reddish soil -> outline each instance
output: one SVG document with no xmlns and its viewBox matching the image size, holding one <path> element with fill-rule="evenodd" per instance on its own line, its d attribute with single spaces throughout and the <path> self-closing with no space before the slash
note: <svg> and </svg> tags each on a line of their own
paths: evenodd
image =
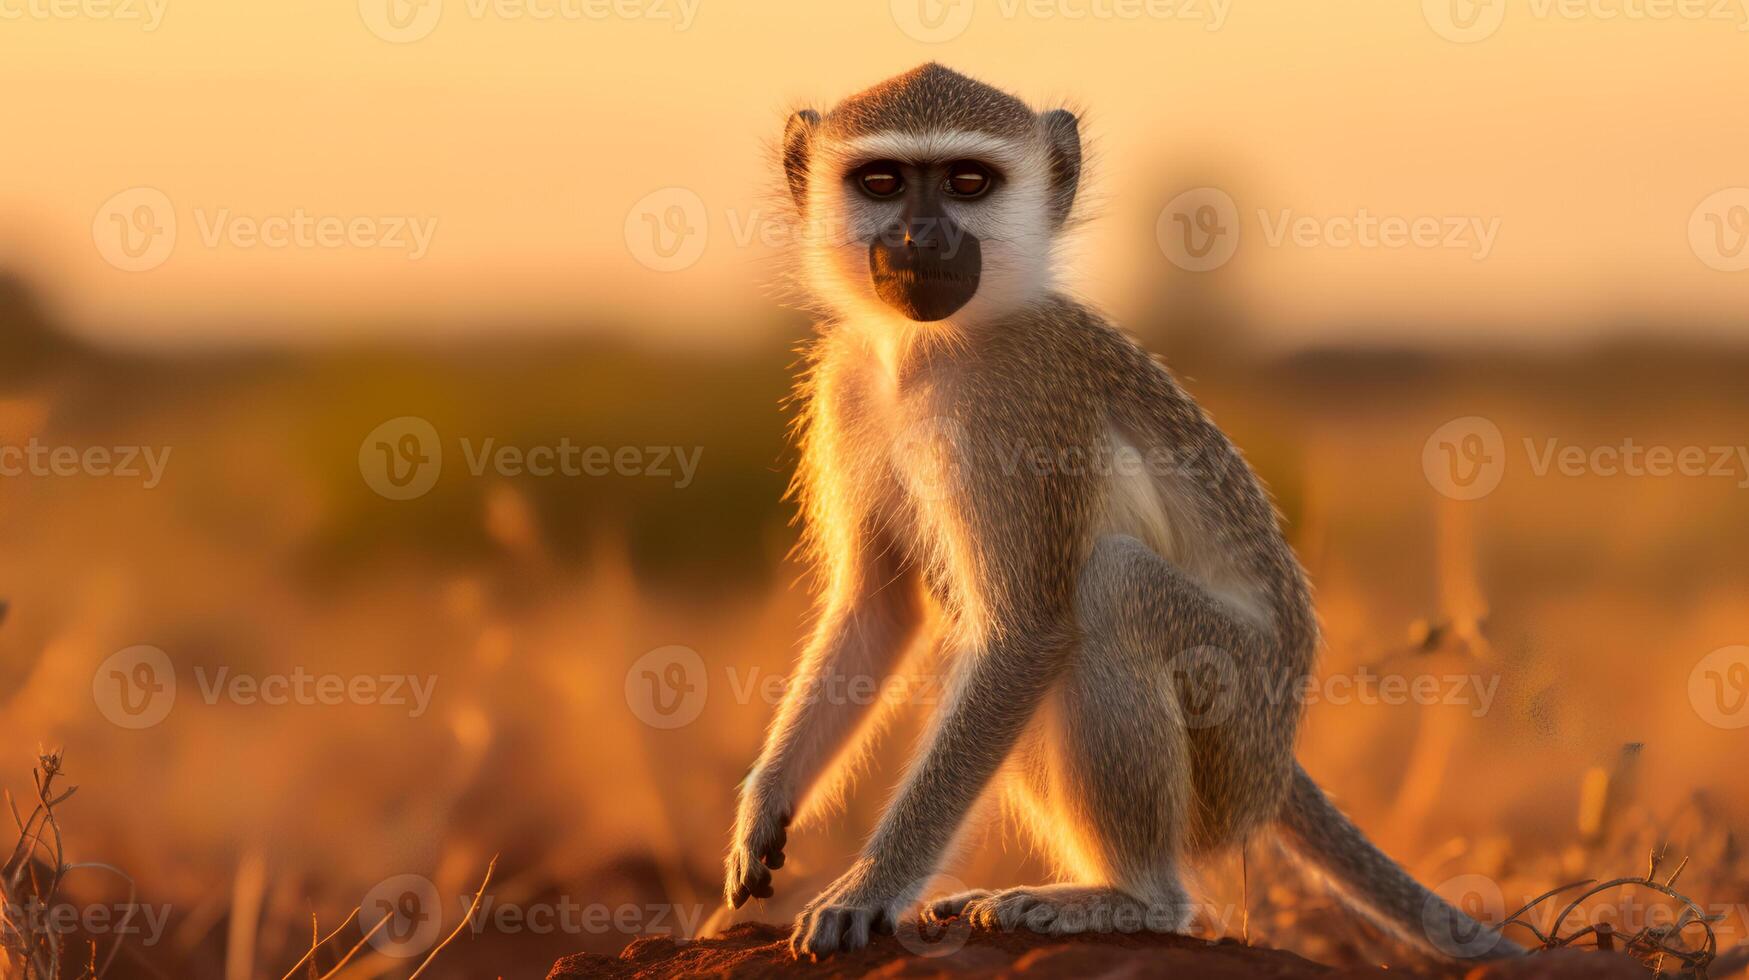
<svg viewBox="0 0 1749 980">
<path fill-rule="evenodd" d="M 1574 950 L 1540 953 L 1513 963 L 1454 968 L 1442 974 L 1382 968 L 1334 969 L 1285 951 L 1247 946 L 1230 939 L 1212 942 L 1182 936 L 1153 934 L 1059 937 L 980 931 L 951 933 L 927 942 L 916 935 L 878 938 L 865 949 L 816 964 L 794 961 L 787 950 L 787 928 L 750 922 L 731 928 L 717 938 L 689 942 L 653 936 L 633 941 L 617 958 L 587 953 L 565 957 L 554 966 L 546 980 L 659 978 L 872 977 L 934 978 L 983 976 L 1027 978 L 1031 980 L 1167 977 L 1207 980 L 1274 980 L 1412 977 L 1449 980 L 1647 980 L 1649 973 L 1640 963 L 1624 956 Z"/>
</svg>

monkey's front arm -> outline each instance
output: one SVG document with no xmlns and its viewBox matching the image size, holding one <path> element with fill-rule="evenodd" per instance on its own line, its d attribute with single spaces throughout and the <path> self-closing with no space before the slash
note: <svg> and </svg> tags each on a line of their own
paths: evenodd
<svg viewBox="0 0 1749 980">
<path fill-rule="evenodd" d="M 800 804 L 855 731 L 870 706 L 837 695 L 850 679 L 888 677 L 922 618 L 913 577 L 894 567 L 889 557 L 879 557 L 832 587 L 824 598 L 819 618 L 758 759 L 741 788 L 736 823 L 726 864 L 725 899 L 737 909 L 751 897 L 769 897 L 772 893 L 770 872 L 783 866 L 787 826 Z"/>
<path fill-rule="evenodd" d="M 1068 632 L 1056 623 L 1040 623 L 1029 628 L 1009 628 L 998 639 L 958 653 L 960 675 L 900 789 L 859 858 L 852 867 L 810 903 L 799 916 L 791 940 L 792 953 L 815 957 L 865 946 L 872 930 L 892 931 L 901 912 L 916 899 L 935 873 L 952 838 L 1014 745 L 1061 668 L 1070 643 Z"/>
</svg>

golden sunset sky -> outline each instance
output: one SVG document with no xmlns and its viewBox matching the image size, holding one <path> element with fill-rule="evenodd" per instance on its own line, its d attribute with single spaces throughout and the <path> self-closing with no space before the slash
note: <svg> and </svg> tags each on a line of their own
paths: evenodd
<svg viewBox="0 0 1749 980">
<path fill-rule="evenodd" d="M 96 336 L 150 343 L 309 341 L 381 333 L 419 337 L 533 325 L 727 343 L 773 305 L 769 143 L 793 106 L 819 105 L 930 59 L 1007 88 L 1036 105 L 1081 106 L 1096 153 L 1093 222 L 1078 249 L 1075 288 L 1122 315 L 1143 291 L 1204 278 L 1285 345 L 1335 339 L 1563 341 L 1634 322 L 1716 332 L 1740 328 L 1749 302 L 1749 21 L 1748 0 L 1403 1 L 1326 4 L 1281 0 L 851 0 L 839 3 L 733 0 L 0 0 L 0 267 L 24 276 L 63 317 Z M 1205 186 L 1233 201 L 1238 249 L 1214 271 L 1184 272 L 1173 261 L 1168 201 Z M 1440 230 L 1422 243 L 1355 241 L 1373 219 Z M 277 246 L 258 239 L 301 220 L 308 234 Z"/>
</svg>

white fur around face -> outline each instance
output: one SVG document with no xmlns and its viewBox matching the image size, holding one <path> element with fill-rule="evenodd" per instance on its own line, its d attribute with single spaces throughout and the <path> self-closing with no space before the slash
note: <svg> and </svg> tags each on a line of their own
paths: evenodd
<svg viewBox="0 0 1749 980">
<path fill-rule="evenodd" d="M 962 330 L 1033 302 L 1052 290 L 1056 230 L 1051 214 L 1052 188 L 1048 142 L 1041 132 L 1019 141 L 968 131 L 946 130 L 917 132 L 881 132 L 846 141 L 819 140 L 813 148 L 808 182 L 807 215 L 801 236 L 803 274 L 814 297 L 837 321 L 889 331 L 925 329 Z M 915 163 L 976 159 L 997 170 L 1002 180 L 984 196 L 974 201 L 944 201 L 949 215 L 981 242 L 982 268 L 979 289 L 971 301 L 946 321 L 923 325 L 907 319 L 881 301 L 875 293 L 869 271 L 868 244 L 875 234 L 898 217 L 902 203 L 867 198 L 845 176 L 862 164 L 884 159 Z"/>
</svg>

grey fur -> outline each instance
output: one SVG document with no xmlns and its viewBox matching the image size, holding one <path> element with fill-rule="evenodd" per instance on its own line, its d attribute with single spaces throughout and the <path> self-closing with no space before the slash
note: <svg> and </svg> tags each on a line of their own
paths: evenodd
<svg viewBox="0 0 1749 980">
<path fill-rule="evenodd" d="M 791 815 L 839 776 L 871 722 L 867 705 L 816 696 L 831 678 L 886 677 L 920 632 L 930 603 L 942 612 L 949 691 L 861 857 L 800 914 L 791 945 L 799 956 L 859 947 L 917 901 L 980 798 L 997 786 L 1068 879 L 1056 885 L 949 896 L 926 905 L 923 914 L 1049 932 L 1184 928 L 1191 909 L 1179 875 L 1182 861 L 1241 842 L 1281 818 L 1287 839 L 1406 932 L 1453 911 L 1368 844 L 1302 774 L 1292 754 L 1303 707 L 1292 692 L 1311 671 L 1319 637 L 1308 584 L 1266 492 L 1239 452 L 1162 365 L 1090 309 L 1050 289 L 1013 293 L 949 324 L 909 325 L 847 315 L 824 324 L 799 387 L 801 460 L 794 486 L 821 592 L 815 627 L 759 759 L 743 785 L 724 887 L 732 905 L 770 894 Z M 1068 113 L 1035 115 L 1011 97 L 931 64 L 850 99 L 823 117 L 790 124 L 783 165 L 793 193 L 797 163 L 836 141 L 910 126 L 996 133 L 1046 163 L 1029 196 L 1061 226 L 1080 180 L 1079 136 Z M 862 283 L 849 279 L 815 286 L 856 310 Z M 828 176 L 801 166 L 803 192 Z M 1122 469 L 1132 457 L 1151 462 L 1139 476 Z M 816 261 L 817 276 L 839 276 L 832 262 Z"/>
<path fill-rule="evenodd" d="M 787 186 L 798 208 L 805 209 L 805 202 L 808 162 L 808 144 L 820 123 L 820 116 L 815 110 L 804 109 L 793 113 L 787 123 L 783 139 L 782 162 Z"/>
<path fill-rule="evenodd" d="M 1018 138 L 1028 134 L 1035 118 L 1031 110 L 1017 98 L 931 61 L 842 100 L 822 121 L 827 135 L 838 140 L 876 132 L 916 132 L 934 129 L 955 129 Z"/>
<path fill-rule="evenodd" d="M 1082 152 L 1077 117 L 1066 109 L 1056 109 L 1043 114 L 1040 120 L 1050 145 L 1054 181 L 1057 189 L 1053 202 L 1053 219 L 1059 226 L 1068 220 L 1078 190 L 1082 171 Z"/>
</svg>

